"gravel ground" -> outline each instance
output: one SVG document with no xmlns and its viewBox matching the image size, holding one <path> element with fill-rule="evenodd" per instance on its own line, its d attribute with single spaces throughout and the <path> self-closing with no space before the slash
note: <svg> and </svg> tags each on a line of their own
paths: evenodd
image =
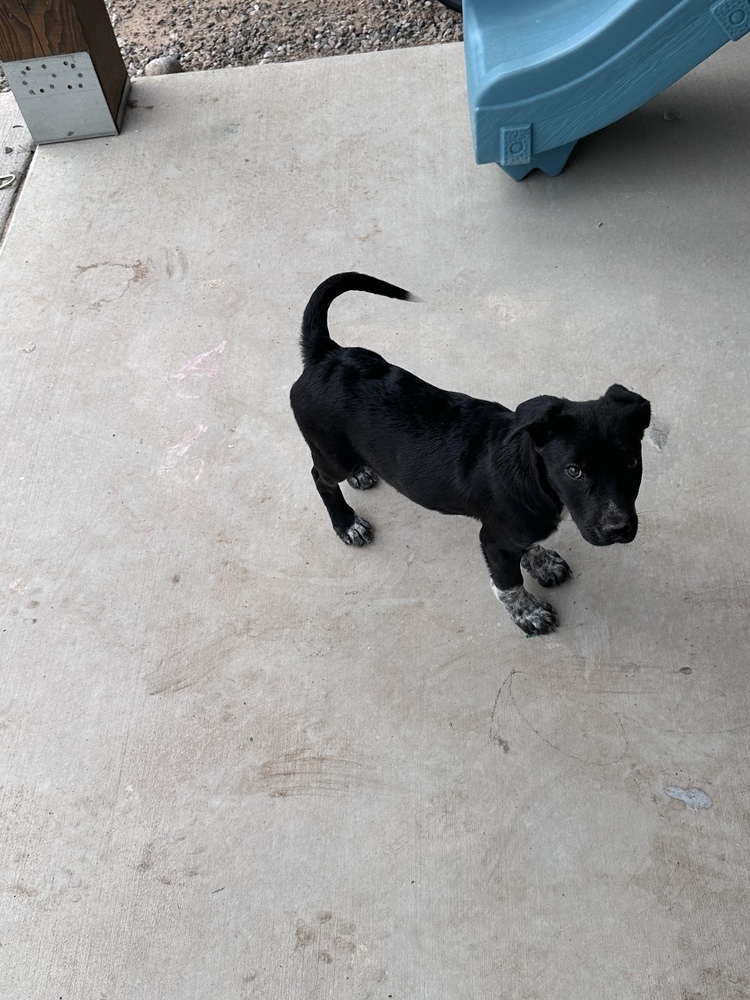
<svg viewBox="0 0 750 1000">
<path fill-rule="evenodd" d="M 269 62 L 283 62 L 326 56 L 462 40 L 461 15 L 443 6 L 438 0 L 182 0 L 173 3 L 160 0 L 105 0 L 130 77 L 142 75 L 149 60 L 164 56 L 176 57 L 184 70 L 204 70 Z M 8 88 L 0 71 L 0 91 Z"/>
</svg>

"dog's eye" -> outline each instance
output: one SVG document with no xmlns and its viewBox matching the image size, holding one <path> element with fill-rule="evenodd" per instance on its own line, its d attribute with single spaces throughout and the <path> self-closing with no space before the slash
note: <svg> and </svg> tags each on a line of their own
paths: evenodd
<svg viewBox="0 0 750 1000">
<path fill-rule="evenodd" d="M 627 468 L 630 470 L 635 470 L 639 465 L 639 459 L 636 457 L 630 459 L 627 463 Z"/>
<path fill-rule="evenodd" d="M 576 480 L 580 479 L 582 475 L 582 470 L 578 466 L 574 465 L 570 465 L 564 470 L 570 479 Z"/>
</svg>

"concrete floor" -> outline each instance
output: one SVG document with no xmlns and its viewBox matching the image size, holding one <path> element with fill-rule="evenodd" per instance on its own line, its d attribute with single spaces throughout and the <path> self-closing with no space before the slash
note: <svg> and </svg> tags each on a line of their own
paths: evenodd
<svg viewBox="0 0 750 1000">
<path fill-rule="evenodd" d="M 2 685 L 0 689 L 0 995 L 17 1000 L 121 1000 L 207 998 L 427 1000 L 745 1000 L 750 994 L 750 787 L 748 361 L 750 223 L 750 45 L 728 46 L 658 100 L 582 144 L 562 177 L 512 182 L 497 168 L 473 166 L 460 45 L 137 81 L 123 136 L 38 149 L 0 254 L 2 301 Z M 325 275 L 356 267 L 409 287 L 425 301 L 411 305 L 351 294 L 334 305 L 330 325 L 343 342 L 368 345 L 432 381 L 512 404 L 542 392 L 589 399 L 619 380 L 652 399 L 655 420 L 645 443 L 640 535 L 631 546 L 593 549 L 565 522 L 555 543 L 577 574 L 554 598 L 562 623 L 555 636 L 527 641 L 492 596 L 472 523 L 420 510 L 383 485 L 358 503 L 380 532 L 369 550 L 348 550 L 335 539 L 309 477 L 309 459 L 288 408 L 287 391 L 298 373 L 297 328 L 307 296 Z"/>
</svg>

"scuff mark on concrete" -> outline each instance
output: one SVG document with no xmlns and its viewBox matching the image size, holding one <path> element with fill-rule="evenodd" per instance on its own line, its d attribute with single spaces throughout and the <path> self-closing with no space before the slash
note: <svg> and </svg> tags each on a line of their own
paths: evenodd
<svg viewBox="0 0 750 1000">
<path fill-rule="evenodd" d="M 199 424 L 196 427 L 187 432 L 179 442 L 168 449 L 168 455 L 172 456 L 176 458 L 184 456 L 187 452 L 195 443 L 201 435 L 207 431 L 209 425 Z"/>
</svg>

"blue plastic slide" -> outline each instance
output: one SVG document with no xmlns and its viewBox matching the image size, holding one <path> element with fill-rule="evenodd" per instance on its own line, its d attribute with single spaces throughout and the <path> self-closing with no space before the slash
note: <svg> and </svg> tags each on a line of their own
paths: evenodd
<svg viewBox="0 0 750 1000">
<path fill-rule="evenodd" d="M 727 42 L 739 39 L 750 30 L 750 0 L 488 0 L 463 0 L 464 41 L 469 103 L 477 163 L 497 162 L 513 179 L 520 180 L 536 167 L 553 176 L 561 172 L 577 140 L 621 118 L 668 87 Z"/>
</svg>

